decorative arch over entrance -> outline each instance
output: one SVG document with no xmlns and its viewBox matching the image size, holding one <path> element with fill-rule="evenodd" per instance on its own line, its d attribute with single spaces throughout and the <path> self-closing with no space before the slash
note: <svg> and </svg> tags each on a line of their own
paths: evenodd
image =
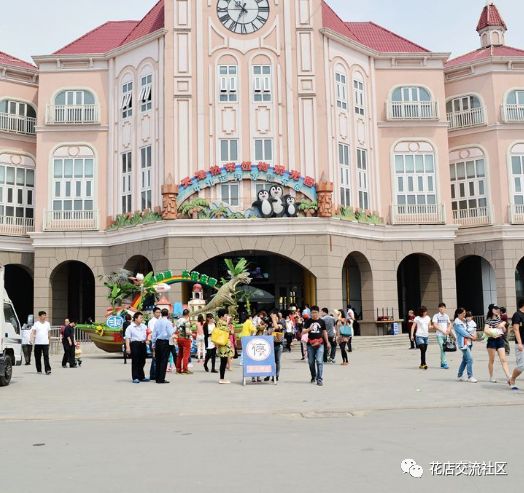
<svg viewBox="0 0 524 493">
<path fill-rule="evenodd" d="M 485 258 L 475 255 L 471 255 L 458 260 L 456 268 L 457 298 L 457 304 L 472 312 L 476 316 L 481 316 L 486 314 L 488 305 L 497 301 L 497 295 L 495 271 L 490 263 Z"/>
<path fill-rule="evenodd" d="M 194 271 L 203 272 L 217 279 L 226 278 L 227 274 L 224 259 L 229 258 L 235 259 L 244 257 L 248 262 L 248 267 L 252 280 L 249 288 L 255 288 L 259 292 L 254 292 L 251 301 L 252 308 L 256 309 L 277 307 L 284 310 L 292 306 L 302 307 L 306 304 L 315 304 L 317 299 L 316 278 L 309 270 L 297 262 L 285 256 L 265 251 L 251 250 L 236 251 L 216 256 L 195 267 Z M 187 302 L 190 297 L 190 285 L 182 285 L 182 301 Z M 209 296 L 213 291 L 205 292 L 205 296 Z"/>
<path fill-rule="evenodd" d="M 92 270 L 85 264 L 78 261 L 67 261 L 58 265 L 52 272 L 50 277 L 52 298 L 51 311 L 51 318 L 52 324 L 62 324 L 65 318 L 71 318 L 81 323 L 95 319 L 95 280 Z"/>
<path fill-rule="evenodd" d="M 348 255 L 344 263 L 342 275 L 343 308 L 347 308 L 350 304 L 359 319 L 372 317 L 372 312 L 374 304 L 373 295 L 373 282 L 371 266 L 365 255 L 359 252 L 355 251 Z M 363 314 L 367 309 L 369 317 L 364 317 Z"/>
<path fill-rule="evenodd" d="M 399 265 L 397 272 L 397 282 L 399 310 L 399 314 L 401 318 L 407 319 L 408 311 L 412 309 L 417 310 L 420 306 L 424 305 L 431 311 L 436 309 L 442 298 L 442 291 L 441 270 L 436 260 L 428 255 L 424 254 L 416 253 L 405 257 Z"/>
<path fill-rule="evenodd" d="M 5 267 L 5 287 L 8 295 L 13 303 L 21 324 L 25 323 L 29 315 L 33 314 L 34 306 L 34 283 L 33 276 L 27 267 L 17 264 L 7 264 Z"/>
</svg>

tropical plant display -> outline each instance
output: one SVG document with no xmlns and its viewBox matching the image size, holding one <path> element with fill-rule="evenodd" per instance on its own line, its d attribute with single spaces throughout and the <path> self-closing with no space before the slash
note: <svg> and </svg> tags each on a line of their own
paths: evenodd
<svg viewBox="0 0 524 493">
<path fill-rule="evenodd" d="M 358 209 L 360 208 L 347 207 L 341 206 L 335 215 L 335 217 L 338 217 L 342 219 L 361 223 L 366 224 L 382 224 L 384 223 L 383 219 L 379 215 L 379 214 L 373 211 Z"/>
<path fill-rule="evenodd" d="M 158 209 L 154 210 L 147 209 L 143 211 L 138 211 L 133 213 L 129 213 L 117 215 L 112 223 L 108 226 L 108 230 L 114 230 L 126 227 L 155 222 L 162 220 L 162 214 Z"/>
<path fill-rule="evenodd" d="M 307 216 L 310 217 L 317 212 L 318 208 L 318 202 L 309 200 L 306 199 L 301 201 L 298 206 L 298 210 L 302 212 Z"/>
</svg>

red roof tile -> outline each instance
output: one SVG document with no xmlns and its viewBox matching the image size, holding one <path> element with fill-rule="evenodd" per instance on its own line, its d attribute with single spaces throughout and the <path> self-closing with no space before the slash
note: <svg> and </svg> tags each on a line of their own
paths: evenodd
<svg viewBox="0 0 524 493">
<path fill-rule="evenodd" d="M 36 70 L 35 66 L 29 63 L 12 56 L 4 52 L 0 51 L 0 64 L 5 65 L 28 69 Z"/>
<path fill-rule="evenodd" d="M 467 63 L 472 63 L 492 57 L 524 57 L 524 50 L 519 49 L 506 46 L 492 46 L 476 50 L 456 58 L 448 61 L 445 67 L 449 68 Z"/>
<path fill-rule="evenodd" d="M 370 48 L 380 52 L 398 53 L 429 52 L 426 49 L 372 22 L 344 22 L 324 0 L 322 3 L 323 23 L 323 27 L 334 31 L 350 39 Z"/>
<path fill-rule="evenodd" d="M 125 44 L 150 34 L 164 27 L 164 0 L 160 0 L 136 26 L 121 44 Z"/>
<path fill-rule="evenodd" d="M 363 44 L 379 52 L 388 53 L 404 53 L 427 52 L 430 51 L 402 37 L 383 27 L 372 22 L 345 22 L 348 27 L 360 41 Z"/>
<path fill-rule="evenodd" d="M 498 10 L 496 6 L 491 2 L 485 6 L 481 14 L 477 28 L 477 32 L 489 26 L 501 26 L 505 29 L 508 29 Z"/>
<path fill-rule="evenodd" d="M 116 22 L 107 22 L 91 31 L 69 44 L 54 53 L 63 55 L 72 54 L 101 54 L 119 46 L 139 23 L 138 21 L 118 21 Z"/>
</svg>

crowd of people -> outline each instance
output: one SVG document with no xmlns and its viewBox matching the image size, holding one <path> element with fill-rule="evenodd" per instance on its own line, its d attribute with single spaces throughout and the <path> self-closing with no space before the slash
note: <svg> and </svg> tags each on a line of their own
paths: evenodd
<svg viewBox="0 0 524 493">
<path fill-rule="evenodd" d="M 524 370 L 524 299 L 518 301 L 518 307 L 510 322 L 504 309 L 494 304 L 490 304 L 483 329 L 480 331 L 471 312 L 461 307 L 457 308 L 452 321 L 447 313 L 447 309 L 444 303 L 439 304 L 437 312 L 431 319 L 428 314 L 428 309 L 424 306 L 420 307 L 417 316 L 410 310 L 409 317 L 411 349 L 417 347 L 420 351 L 420 369 L 428 370 L 426 355 L 428 348 L 430 331 L 435 331 L 440 353 L 441 369 L 449 369 L 446 352 L 461 351 L 462 358 L 457 375 L 458 380 L 473 383 L 478 382 L 473 373 L 473 351 L 474 343 L 478 341 L 485 342 L 488 354 L 488 366 L 489 382 L 498 383 L 494 376 L 494 360 L 498 357 L 505 375 L 507 383 L 512 390 L 517 390 L 516 381 Z M 514 334 L 516 346 L 516 368 L 510 372 L 507 356 L 510 352 L 508 339 L 512 330 Z"/>
<path fill-rule="evenodd" d="M 230 384 L 225 372 L 232 370 L 232 360 L 239 357 L 238 344 L 243 337 L 259 335 L 271 336 L 273 340 L 276 372 L 272 377 L 265 377 L 264 381 L 279 381 L 282 352 L 291 351 L 294 343 L 300 343 L 302 360 L 308 359 L 312 383 L 323 386 L 323 363 L 336 364 L 336 353 L 339 346 L 343 367 L 349 364 L 348 353 L 352 351 L 353 328 L 355 317 L 353 310 L 336 310 L 331 314 L 327 308 L 320 310 L 318 306 L 306 307 L 301 311 L 294 307 L 284 311 L 272 310 L 268 313 L 264 310 L 246 316 L 241 331 L 237 334 L 232 319 L 226 310 L 218 310 L 216 318 L 213 314 L 199 315 L 196 321 L 191 320 L 189 309 L 185 310 L 180 318 L 173 320 L 167 309 L 154 308 L 152 317 L 146 326 L 143 313 L 139 312 L 127 318 L 123 330 L 126 352 L 132 359 L 132 382 L 137 383 L 154 380 L 159 384 L 169 383 L 165 374 L 175 371 L 181 375 L 191 375 L 193 369 L 191 350 L 196 342 L 196 364 L 202 364 L 206 372 L 219 373 L 219 384 Z M 144 373 L 148 349 L 151 348 L 152 359 L 149 377 Z M 254 383 L 262 381 L 260 377 L 251 379 Z M 219 361 L 219 370 L 215 369 L 217 357 Z"/>
</svg>

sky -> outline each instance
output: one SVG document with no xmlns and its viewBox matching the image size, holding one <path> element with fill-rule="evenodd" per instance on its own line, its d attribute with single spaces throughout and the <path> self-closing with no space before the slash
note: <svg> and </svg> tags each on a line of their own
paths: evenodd
<svg viewBox="0 0 524 493">
<path fill-rule="evenodd" d="M 1 0 L 3 14 L 0 18 L 0 50 L 30 62 L 32 55 L 50 54 L 99 25 L 109 20 L 140 19 L 155 4 L 155 0 L 47 0 Z M 477 22 L 486 0 L 326 0 L 344 20 L 361 21 L 373 21 L 433 51 L 450 52 L 456 56 L 478 48 L 480 41 L 475 31 Z M 495 0 L 509 30 L 505 44 L 524 49 L 524 30 L 518 28 L 518 20 L 524 18 L 524 0 Z"/>
</svg>

